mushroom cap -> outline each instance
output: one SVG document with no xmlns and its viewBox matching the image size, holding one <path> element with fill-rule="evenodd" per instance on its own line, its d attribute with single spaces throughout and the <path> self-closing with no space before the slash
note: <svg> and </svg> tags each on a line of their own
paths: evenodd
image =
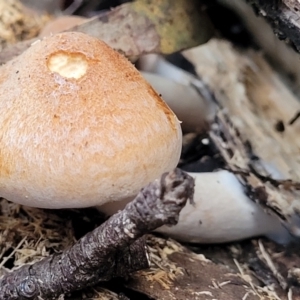
<svg viewBox="0 0 300 300">
<path fill-rule="evenodd" d="M 35 43 L 24 53 L 0 68 L 0 160 L 0 196 L 21 204 L 44 208 L 63 208 L 95 206 L 132 197 L 138 193 L 139 189 L 165 172 L 174 168 L 179 160 L 182 135 L 179 122 L 174 114 L 164 102 L 128 60 L 101 41 L 82 33 L 66 32 L 49 37 Z"/>
</svg>

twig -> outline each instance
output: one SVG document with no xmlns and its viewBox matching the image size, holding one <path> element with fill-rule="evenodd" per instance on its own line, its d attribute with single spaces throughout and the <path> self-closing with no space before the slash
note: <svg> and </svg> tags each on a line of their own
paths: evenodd
<svg viewBox="0 0 300 300">
<path fill-rule="evenodd" d="M 2 262 L 0 262 L 0 269 L 3 268 L 3 267 L 10 258 L 13 257 L 16 252 L 22 245 L 26 240 L 27 238 L 27 236 L 25 236 L 14 249 L 9 255 L 2 260 Z"/>
<path fill-rule="evenodd" d="M 100 281 L 106 281 L 117 276 L 125 276 L 134 271 L 148 267 L 148 260 L 143 239 L 136 240 L 156 228 L 166 224 L 176 224 L 180 211 L 188 199 L 192 200 L 194 182 L 192 178 L 181 170 L 177 169 L 163 175 L 160 180 L 156 180 L 143 189 L 132 202 L 127 205 L 124 210 L 114 215 L 102 225 L 79 240 L 74 246 L 60 254 L 48 257 L 32 265 L 26 265 L 11 273 L 5 275 L 0 281 L 0 299 L 10 300 L 25 299 L 30 300 L 41 299 L 55 299 L 62 294 L 81 289 L 86 286 L 90 286 Z"/>
<path fill-rule="evenodd" d="M 291 125 L 293 125 L 297 120 L 298 119 L 300 118 L 300 112 L 299 110 L 291 120 L 290 120 L 288 124 Z"/>
<path fill-rule="evenodd" d="M 288 284 L 286 280 L 280 273 L 277 269 L 272 260 L 272 259 L 265 249 L 265 248 L 261 240 L 259 240 L 258 243 L 260 252 L 263 259 L 277 280 L 283 290 L 286 290 L 288 286 Z"/>
</svg>

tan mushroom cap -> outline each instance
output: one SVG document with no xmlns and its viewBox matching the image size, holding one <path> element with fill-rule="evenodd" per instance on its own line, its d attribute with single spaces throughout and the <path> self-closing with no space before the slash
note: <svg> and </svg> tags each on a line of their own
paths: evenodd
<svg viewBox="0 0 300 300">
<path fill-rule="evenodd" d="M 101 41 L 81 33 L 68 32 L 52 36 L 36 43 L 20 56 L 0 67 L 0 196 L 24 205 L 49 208 L 87 207 L 124 199 L 134 196 L 139 189 L 165 172 L 175 167 L 179 159 L 181 148 L 181 131 L 179 122 L 174 114 L 129 61 Z"/>
</svg>

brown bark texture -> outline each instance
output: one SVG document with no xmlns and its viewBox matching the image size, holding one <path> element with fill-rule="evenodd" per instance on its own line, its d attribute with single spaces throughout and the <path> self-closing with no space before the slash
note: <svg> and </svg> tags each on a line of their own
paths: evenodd
<svg viewBox="0 0 300 300">
<path fill-rule="evenodd" d="M 148 260 L 145 245 L 143 239 L 139 239 L 145 234 L 164 224 L 177 224 L 179 213 L 188 200 L 192 201 L 194 182 L 190 176 L 179 169 L 177 169 L 169 173 L 164 174 L 161 179 L 153 182 L 140 191 L 136 198 L 126 206 L 124 210 L 114 215 L 107 221 L 93 231 L 81 238 L 74 246 L 60 254 L 48 257 L 32 265 L 26 265 L 6 275 L 0 279 L 0 299 L 10 300 L 25 299 L 55 299 L 63 294 L 90 286 L 100 281 L 106 281 L 114 277 L 126 276 L 133 271 L 148 267 Z"/>
</svg>

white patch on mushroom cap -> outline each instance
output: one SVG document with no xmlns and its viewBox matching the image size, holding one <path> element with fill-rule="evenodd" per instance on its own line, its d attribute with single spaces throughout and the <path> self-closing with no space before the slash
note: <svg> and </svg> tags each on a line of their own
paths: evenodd
<svg viewBox="0 0 300 300">
<path fill-rule="evenodd" d="M 88 62 L 84 55 L 79 53 L 72 53 L 58 52 L 51 55 L 48 60 L 48 67 L 51 72 L 53 72 L 57 73 L 63 77 L 68 78 L 73 78 L 78 79 L 85 75 L 87 71 L 88 67 Z"/>
</svg>

